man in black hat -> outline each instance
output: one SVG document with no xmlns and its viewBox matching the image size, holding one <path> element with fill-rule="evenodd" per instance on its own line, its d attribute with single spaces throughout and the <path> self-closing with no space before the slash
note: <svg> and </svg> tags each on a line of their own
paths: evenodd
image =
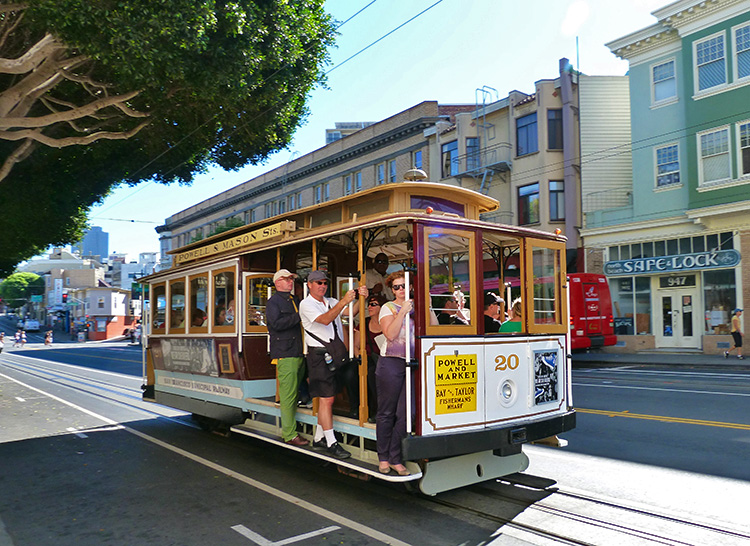
<svg viewBox="0 0 750 546">
<path fill-rule="evenodd" d="M 307 359 L 310 396 L 319 398 L 318 419 L 313 445 L 317 449 L 325 449 L 334 457 L 341 459 L 349 458 L 352 454 L 340 446 L 335 437 L 333 427 L 333 402 L 337 391 L 336 372 L 329 369 L 325 361 L 325 349 L 320 341 L 316 340 L 311 334 L 306 339 L 308 347 Z M 336 337 L 343 339 L 343 327 L 340 316 L 350 303 L 356 299 L 358 292 L 361 297 L 367 297 L 368 291 L 364 285 L 357 290 L 349 290 L 340 301 L 326 296 L 329 283 L 328 275 L 323 271 L 316 270 L 310 273 L 307 280 L 309 294 L 300 304 L 299 312 L 304 329 L 322 340 L 331 341 Z M 354 306 L 354 313 L 358 312 L 358 306 Z"/>
<path fill-rule="evenodd" d="M 490 292 L 485 294 L 484 301 L 484 319 L 485 333 L 496 333 L 500 331 L 501 322 L 496 318 L 504 316 L 504 300 L 494 293 Z"/>
</svg>

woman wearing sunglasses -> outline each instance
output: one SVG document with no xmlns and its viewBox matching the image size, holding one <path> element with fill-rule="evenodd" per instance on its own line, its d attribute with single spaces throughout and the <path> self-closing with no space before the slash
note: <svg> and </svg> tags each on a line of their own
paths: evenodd
<svg viewBox="0 0 750 546">
<path fill-rule="evenodd" d="M 376 378 L 378 405 L 376 425 L 377 448 L 379 460 L 379 471 L 386 475 L 392 470 L 403 476 L 411 474 L 403 464 L 401 449 L 402 440 L 406 435 L 406 398 L 405 385 L 406 363 L 405 357 L 406 349 L 406 315 L 412 311 L 412 300 L 406 301 L 405 275 L 403 271 L 397 271 L 387 277 L 386 284 L 393 292 L 395 300 L 384 304 L 380 311 L 379 320 L 386 342 L 381 351 L 376 370 Z M 412 354 L 414 335 L 413 322 L 409 320 L 410 332 L 409 336 Z"/>
</svg>

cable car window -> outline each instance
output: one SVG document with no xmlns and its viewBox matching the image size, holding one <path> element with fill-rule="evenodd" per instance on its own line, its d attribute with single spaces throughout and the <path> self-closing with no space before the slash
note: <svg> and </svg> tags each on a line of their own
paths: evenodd
<svg viewBox="0 0 750 546">
<path fill-rule="evenodd" d="M 191 333 L 204 333 L 208 331 L 208 274 L 190 276 L 189 281 L 189 297 L 190 303 L 189 307 L 188 328 Z"/>
<path fill-rule="evenodd" d="M 152 299 L 153 303 L 152 314 L 152 332 L 157 333 L 164 333 L 166 325 L 166 285 L 164 284 L 153 285 L 152 292 Z"/>
<path fill-rule="evenodd" d="M 474 234 L 469 232 L 431 227 L 426 227 L 425 231 L 426 253 L 426 281 L 429 309 L 433 316 L 428 317 L 427 323 L 442 330 L 452 327 L 465 334 L 470 333 L 469 329 L 476 331 L 477 318 L 474 293 L 478 293 L 476 285 L 472 286 L 476 273 Z M 481 301 L 478 308 L 482 308 Z"/>
<path fill-rule="evenodd" d="M 275 289 L 271 275 L 253 275 L 246 278 L 245 290 L 246 298 L 245 331 L 266 331 L 266 307 L 268 299 L 275 293 Z"/>
<path fill-rule="evenodd" d="M 217 332 L 235 332 L 236 328 L 236 277 L 234 268 L 222 270 L 213 272 L 213 305 L 212 316 L 213 324 L 212 331 Z"/>
<path fill-rule="evenodd" d="M 529 240 L 530 245 L 527 249 L 525 282 L 526 288 L 524 295 L 523 310 L 529 316 L 522 321 L 527 325 L 529 332 L 542 333 L 564 332 L 566 327 L 563 323 L 563 317 L 567 311 L 562 296 L 562 279 L 565 279 L 565 263 L 562 258 L 564 247 L 562 243 L 533 240 Z"/>
<path fill-rule="evenodd" d="M 169 284 L 170 309 L 169 320 L 169 333 L 185 333 L 185 322 L 186 318 L 185 299 L 185 281 L 181 279 L 182 280 L 172 281 Z"/>
<path fill-rule="evenodd" d="M 410 206 L 412 209 L 423 210 L 429 207 L 436 211 L 451 213 L 464 217 L 465 215 L 465 206 L 462 204 L 456 203 L 443 198 L 413 195 L 410 199 Z"/>
</svg>

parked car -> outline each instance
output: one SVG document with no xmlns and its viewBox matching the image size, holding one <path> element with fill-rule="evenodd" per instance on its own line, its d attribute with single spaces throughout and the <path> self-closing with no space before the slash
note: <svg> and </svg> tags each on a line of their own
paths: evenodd
<svg viewBox="0 0 750 546">
<path fill-rule="evenodd" d="M 27 319 L 23 324 L 23 328 L 27 331 L 39 331 L 40 329 L 40 325 L 39 321 L 31 319 Z"/>
</svg>

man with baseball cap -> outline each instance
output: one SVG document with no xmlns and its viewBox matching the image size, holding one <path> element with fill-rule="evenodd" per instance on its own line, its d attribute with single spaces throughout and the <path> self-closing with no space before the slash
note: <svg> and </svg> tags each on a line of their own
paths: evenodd
<svg viewBox="0 0 750 546">
<path fill-rule="evenodd" d="M 325 351 L 323 345 L 311 335 L 307 336 L 308 353 L 307 358 L 310 396 L 319 398 L 318 417 L 318 425 L 315 432 L 313 445 L 315 449 L 326 450 L 334 457 L 340 459 L 348 458 L 352 455 L 338 443 L 335 437 L 333 427 L 333 402 L 337 391 L 336 372 L 329 369 L 325 362 Z M 349 290 L 340 301 L 326 296 L 329 280 L 327 272 L 317 270 L 311 272 L 307 279 L 309 294 L 300 304 L 299 312 L 304 329 L 322 340 L 331 341 L 336 337 L 343 338 L 343 326 L 340 317 L 350 302 L 354 301 L 358 294 L 366 298 L 369 292 L 365 286 L 360 286 L 358 291 Z M 355 304 L 354 315 L 360 309 Z"/>
<path fill-rule="evenodd" d="M 296 430 L 296 411 L 299 385 L 304 376 L 303 337 L 299 310 L 299 303 L 293 293 L 295 275 L 286 269 L 281 269 L 274 274 L 273 279 L 276 291 L 267 302 L 266 317 L 270 340 L 270 356 L 277 361 L 277 375 L 279 382 L 279 391 L 282 434 L 282 439 L 288 444 L 300 447 L 308 445 L 309 441 L 299 436 Z"/>
</svg>

